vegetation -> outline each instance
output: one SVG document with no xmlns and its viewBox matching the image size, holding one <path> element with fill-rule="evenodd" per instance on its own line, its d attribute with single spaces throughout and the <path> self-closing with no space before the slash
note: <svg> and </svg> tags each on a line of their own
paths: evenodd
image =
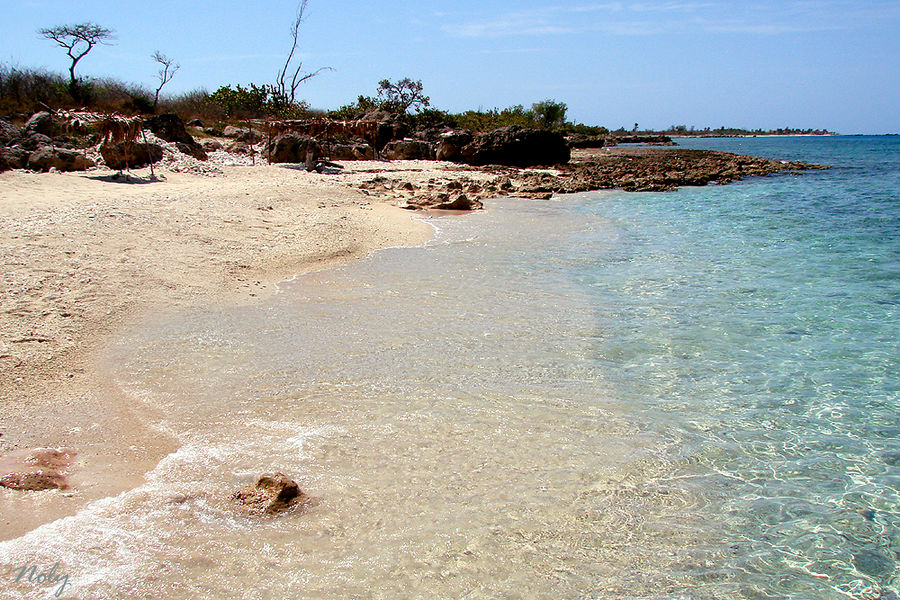
<svg viewBox="0 0 900 600">
<path fill-rule="evenodd" d="M 159 85 L 156 89 L 153 104 L 153 110 L 155 111 L 157 107 L 161 90 L 174 76 L 180 68 L 180 65 L 176 63 L 171 59 L 157 51 L 151 57 L 156 62 L 161 65 L 157 77 L 159 81 Z"/>
</svg>

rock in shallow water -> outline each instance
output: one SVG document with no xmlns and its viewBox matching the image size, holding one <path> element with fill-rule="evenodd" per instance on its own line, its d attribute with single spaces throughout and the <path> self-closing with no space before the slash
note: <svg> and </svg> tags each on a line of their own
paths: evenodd
<svg viewBox="0 0 900 600">
<path fill-rule="evenodd" d="M 241 504 L 243 509 L 251 513 L 260 515 L 267 514 L 277 514 L 291 509 L 304 501 L 307 497 L 299 488 L 297 483 L 281 472 L 271 474 L 263 474 L 254 485 L 244 487 L 234 493 L 232 498 Z"/>
</svg>

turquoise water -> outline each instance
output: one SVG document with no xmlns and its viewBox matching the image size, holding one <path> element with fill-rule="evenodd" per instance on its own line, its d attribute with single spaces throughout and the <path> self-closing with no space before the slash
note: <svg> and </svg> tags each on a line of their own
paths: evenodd
<svg viewBox="0 0 900 600">
<path fill-rule="evenodd" d="M 832 169 L 666 193 L 588 193 L 545 201 L 508 199 L 488 201 L 482 213 L 428 219 L 439 231 L 425 247 L 387 249 L 346 267 L 298 277 L 267 303 L 152 315 L 121 332 L 103 359 L 114 383 L 164 416 L 155 425 L 181 445 L 148 475 L 146 484 L 0 545 L 0 565 L 55 564 L 70 577 L 74 598 L 302 598 L 793 599 L 897 599 L 900 592 L 900 395 L 898 391 L 900 276 L 900 138 L 758 138 L 686 141 L 682 144 L 830 164 Z M 232 491 L 275 469 L 288 473 L 315 502 L 301 514 L 260 521 L 234 509 Z M 9 597 L 47 597 L 45 590 L 21 584 L 4 591 Z"/>
<path fill-rule="evenodd" d="M 900 350 L 900 138 L 894 137 L 679 140 L 680 145 L 833 165 L 832 170 L 755 179 L 733 185 L 683 189 L 674 194 L 615 195 L 577 206 L 584 219 L 608 218 L 621 233 L 621 244 L 598 253 L 587 238 L 567 267 L 579 284 L 591 289 L 600 336 L 594 354 L 616 396 L 645 427 L 672 441 L 671 450 L 691 464 L 678 474 L 700 487 L 708 499 L 709 527 L 730 552 L 716 561 L 710 576 L 747 598 L 896 598 L 900 585 Z"/>
</svg>

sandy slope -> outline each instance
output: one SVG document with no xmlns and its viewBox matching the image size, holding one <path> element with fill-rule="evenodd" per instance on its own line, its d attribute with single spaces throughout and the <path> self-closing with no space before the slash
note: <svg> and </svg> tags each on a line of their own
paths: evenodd
<svg viewBox="0 0 900 600">
<path fill-rule="evenodd" d="M 11 172 L 0 174 L 0 444 L 0 454 L 33 447 L 72 447 L 78 452 L 71 470 L 72 488 L 65 492 L 18 492 L 0 488 L 0 539 L 15 537 L 41 523 L 74 512 L 88 502 L 130 488 L 173 447 L 173 442 L 144 427 L 154 409 L 128 401 L 94 366 L 95 352 L 123 322 L 151 308 L 214 302 L 252 302 L 274 292 L 274 283 L 300 272 L 339 264 L 389 245 L 423 243 L 432 230 L 409 213 L 356 189 L 355 185 L 387 170 L 391 178 L 427 184 L 429 177 L 455 177 L 454 168 L 444 163 L 400 161 L 392 163 L 350 162 L 343 174 L 316 174 L 282 166 L 226 167 L 223 176 L 213 177 L 163 172 L 164 182 L 128 183 L 111 180 L 109 172 L 42 174 Z"/>
</svg>

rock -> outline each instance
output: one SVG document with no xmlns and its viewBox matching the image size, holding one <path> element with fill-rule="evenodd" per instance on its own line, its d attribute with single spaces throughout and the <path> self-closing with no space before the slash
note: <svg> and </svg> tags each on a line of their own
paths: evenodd
<svg viewBox="0 0 900 600">
<path fill-rule="evenodd" d="M 243 142 L 235 141 L 225 148 L 228 152 L 240 154 L 249 154 L 251 150 L 250 146 Z"/>
<path fill-rule="evenodd" d="M 330 155 L 333 160 L 370 160 L 374 159 L 374 151 L 370 144 L 337 144 L 330 147 Z"/>
<path fill-rule="evenodd" d="M 51 147 L 45 146 L 31 153 L 29 157 L 27 167 L 33 170 L 47 172 L 54 168 L 61 172 L 85 170 L 90 167 L 94 166 L 94 161 L 85 157 L 82 153 L 75 150 Z"/>
<path fill-rule="evenodd" d="M 436 155 L 436 159 L 440 161 L 445 161 L 462 162 L 461 151 L 467 145 L 472 142 L 474 136 L 469 130 L 453 130 L 440 135 L 440 141 Z"/>
<path fill-rule="evenodd" d="M 425 141 L 409 140 L 395 140 L 386 144 L 383 150 L 383 154 L 385 158 L 393 160 L 433 160 L 435 155 L 434 148 L 431 143 Z"/>
<path fill-rule="evenodd" d="M 23 134 L 27 136 L 34 133 L 38 133 L 49 136 L 56 135 L 59 131 L 59 126 L 52 116 L 49 112 L 38 112 L 31 116 L 25 124 Z"/>
<path fill-rule="evenodd" d="M 575 134 L 568 136 L 566 141 L 570 148 L 602 148 L 606 143 L 606 138 L 602 135 L 594 135 Z"/>
<path fill-rule="evenodd" d="M 176 142 L 176 148 L 183 153 L 193 157 L 199 160 L 207 160 L 208 157 L 203 147 L 199 144 L 191 145 L 181 142 Z"/>
<path fill-rule="evenodd" d="M 299 488 L 297 483 L 281 472 L 271 474 L 263 474 L 254 485 L 246 486 L 235 492 L 232 498 L 241 504 L 243 509 L 254 514 L 276 514 L 291 509 L 304 501 L 307 497 Z"/>
<path fill-rule="evenodd" d="M 196 141 L 186 130 L 183 120 L 174 113 L 165 113 L 167 114 L 156 115 L 145 120 L 144 127 L 152 131 L 155 135 L 164 140 L 170 142 L 179 142 L 191 145 L 196 145 Z"/>
<path fill-rule="evenodd" d="M 435 205 L 434 208 L 444 210 L 473 210 L 480 209 L 484 206 L 479 200 L 471 199 L 464 194 L 460 194 L 451 200 Z"/>
<path fill-rule="evenodd" d="M 321 149 L 318 143 L 312 138 L 307 136 L 296 134 L 288 133 L 277 137 L 268 145 L 269 159 L 270 163 L 307 163 L 307 153 L 312 152 L 314 158 L 318 157 L 322 155 Z"/>
<path fill-rule="evenodd" d="M 38 491 L 50 489 L 64 489 L 68 487 L 65 477 L 61 474 L 52 470 L 42 471 L 23 473 L 11 473 L 3 476 L 0 480 L 0 487 L 6 487 L 12 489 L 26 491 Z"/>
<path fill-rule="evenodd" d="M 461 153 L 462 162 L 475 165 L 495 164 L 522 167 L 545 165 L 555 165 L 569 162 L 570 151 L 562 135 L 547 130 L 527 129 L 517 126 L 507 126 L 493 131 L 477 135 L 472 142 L 464 147 Z"/>
<path fill-rule="evenodd" d="M 21 136 L 22 132 L 22 129 L 4 120 L 0 119 L 0 145 L 6 145 Z"/>
<path fill-rule="evenodd" d="M 223 149 L 223 144 L 217 140 L 213 140 L 207 139 L 200 143 L 204 151 L 209 152 L 217 151 Z"/>
<path fill-rule="evenodd" d="M 105 144 L 100 147 L 100 153 L 109 168 L 119 170 L 130 168 L 140 168 L 163 159 L 163 148 L 157 144 L 126 142 L 120 142 L 116 144 Z"/>
<path fill-rule="evenodd" d="M 5 164 L 7 169 L 24 169 L 27 165 L 30 152 L 22 148 L 0 148 L 0 164 Z"/>
<path fill-rule="evenodd" d="M 186 126 L 201 128 L 205 127 L 201 119 L 197 118 L 196 118 L 192 120 L 187 122 Z"/>
<path fill-rule="evenodd" d="M 218 137 L 224 137 L 224 132 L 219 129 L 210 127 L 203 130 L 207 135 Z"/>
<path fill-rule="evenodd" d="M 246 128 L 242 128 L 231 126 L 226 126 L 223 133 L 224 137 L 230 137 L 242 142 L 253 144 L 258 143 L 264 139 L 263 133 L 258 130 L 253 130 Z"/>
<path fill-rule="evenodd" d="M 19 139 L 17 144 L 17 146 L 26 150 L 32 151 L 42 147 L 53 145 L 53 140 L 46 135 L 38 133 L 33 133 L 25 137 Z"/>
</svg>

